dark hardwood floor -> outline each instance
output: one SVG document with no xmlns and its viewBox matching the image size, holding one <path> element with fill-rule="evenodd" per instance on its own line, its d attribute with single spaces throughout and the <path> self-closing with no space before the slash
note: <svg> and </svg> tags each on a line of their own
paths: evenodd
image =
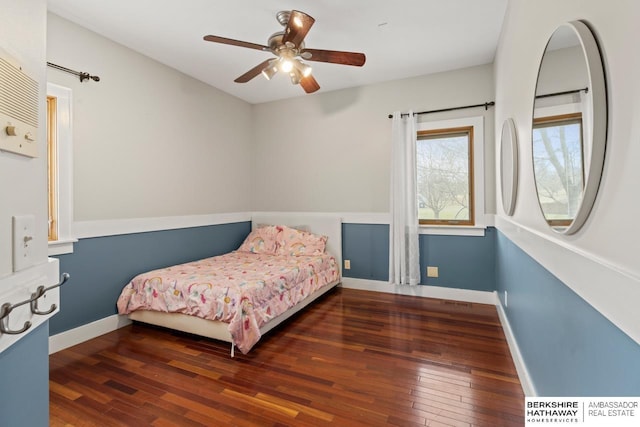
<svg viewBox="0 0 640 427">
<path fill-rule="evenodd" d="M 250 426 L 320 425 L 363 426 L 389 425 L 404 426 L 523 426 L 524 396 L 494 307 L 490 306 L 338 288 L 264 337 L 249 354 L 230 358 L 228 344 L 141 324 L 134 324 L 57 353 L 50 356 L 50 425 L 101 426 Z"/>
</svg>

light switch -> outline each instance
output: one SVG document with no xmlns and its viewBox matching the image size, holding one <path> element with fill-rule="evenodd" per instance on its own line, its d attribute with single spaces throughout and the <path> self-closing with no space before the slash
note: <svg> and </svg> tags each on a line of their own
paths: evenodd
<svg viewBox="0 0 640 427">
<path fill-rule="evenodd" d="M 13 268 L 14 272 L 26 269 L 34 264 L 34 256 L 33 252 L 35 225 L 35 217 L 32 215 L 21 215 L 19 216 L 13 216 Z"/>
</svg>

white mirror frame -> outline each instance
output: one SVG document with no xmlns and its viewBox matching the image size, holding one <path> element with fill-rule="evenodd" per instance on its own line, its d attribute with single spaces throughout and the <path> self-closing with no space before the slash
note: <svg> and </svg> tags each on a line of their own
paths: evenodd
<svg viewBox="0 0 640 427">
<path fill-rule="evenodd" d="M 590 158 L 584 166 L 586 173 L 584 180 L 584 185 L 582 199 L 577 209 L 575 217 L 568 227 L 552 227 L 553 230 L 561 234 L 571 235 L 577 232 L 585 223 L 591 211 L 597 195 L 603 170 L 608 129 L 608 117 L 606 84 L 604 66 L 597 42 L 590 28 L 583 21 L 572 21 L 562 25 L 569 27 L 576 35 L 580 42 L 587 66 L 589 86 L 589 94 L 591 98 L 593 111 L 591 135 L 590 141 L 584 141 L 585 145 L 591 143 L 591 151 Z M 539 64 L 542 66 L 544 52 Z M 534 99 L 534 111 L 535 109 L 535 97 Z"/>
<path fill-rule="evenodd" d="M 502 202 L 504 211 L 506 215 L 510 216 L 514 213 L 517 194 L 518 178 L 518 147 L 515 123 L 513 119 L 509 118 L 504 121 L 501 134 L 500 165 Z"/>
</svg>

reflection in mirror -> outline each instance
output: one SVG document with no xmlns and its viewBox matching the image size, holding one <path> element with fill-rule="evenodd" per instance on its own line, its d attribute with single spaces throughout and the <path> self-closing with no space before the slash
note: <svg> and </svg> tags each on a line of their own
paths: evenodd
<svg viewBox="0 0 640 427">
<path fill-rule="evenodd" d="M 518 171 L 518 148 L 515 124 L 513 119 L 506 119 L 503 124 L 501 136 L 501 141 L 500 158 L 501 188 L 503 208 L 506 215 L 513 215 L 517 193 Z"/>
<path fill-rule="evenodd" d="M 606 140 L 607 112 L 604 73 L 598 47 L 592 33 L 583 22 L 576 21 L 560 26 L 550 38 L 541 61 L 536 88 L 532 129 L 532 149 L 534 173 L 539 204 L 546 220 L 555 231 L 570 234 L 575 232 L 582 226 L 590 211 L 596 196 L 602 170 Z"/>
<path fill-rule="evenodd" d="M 534 118 L 533 131 L 533 152 L 534 170 L 540 205 L 549 224 L 553 226 L 564 227 L 569 226 L 575 215 L 582 199 L 584 166 L 583 157 L 582 112 L 569 114 Z"/>
</svg>

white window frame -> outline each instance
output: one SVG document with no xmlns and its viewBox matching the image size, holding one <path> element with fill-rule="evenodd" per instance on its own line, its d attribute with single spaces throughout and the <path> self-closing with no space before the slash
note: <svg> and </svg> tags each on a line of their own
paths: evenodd
<svg viewBox="0 0 640 427">
<path fill-rule="evenodd" d="M 475 225 L 445 225 L 423 224 L 419 226 L 419 234 L 446 235 L 484 236 L 487 225 L 485 211 L 485 185 L 484 150 L 484 116 L 473 117 L 423 122 L 418 123 L 417 127 L 417 131 L 433 130 L 466 127 L 473 126 L 473 183 L 474 199 Z"/>
<path fill-rule="evenodd" d="M 58 240 L 48 242 L 48 255 L 59 255 L 73 253 L 73 244 L 78 240 L 72 236 L 73 212 L 73 174 L 72 115 L 72 89 L 47 82 L 47 95 L 57 98 L 56 128 L 57 150 L 57 183 L 56 188 L 57 196 Z"/>
</svg>

